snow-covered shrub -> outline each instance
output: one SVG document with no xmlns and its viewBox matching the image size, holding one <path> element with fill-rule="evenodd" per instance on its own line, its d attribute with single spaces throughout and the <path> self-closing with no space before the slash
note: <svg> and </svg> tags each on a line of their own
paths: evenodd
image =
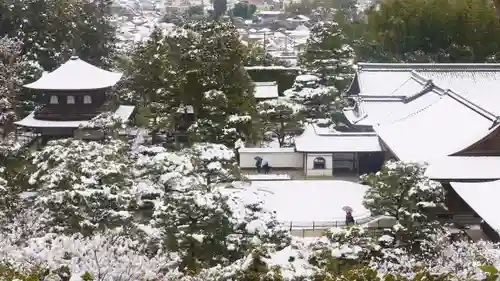
<svg viewBox="0 0 500 281">
<path fill-rule="evenodd" d="M 28 275 L 32 274 L 35 266 L 43 270 L 46 280 L 82 280 L 82 276 L 86 275 L 95 281 L 155 280 L 164 276 L 167 271 L 175 268 L 176 256 L 168 253 L 158 252 L 157 254 L 148 256 L 141 254 L 146 246 L 136 240 L 130 239 L 116 233 L 107 232 L 94 235 L 90 237 L 83 237 L 80 233 L 68 236 L 51 233 L 32 238 L 21 244 L 5 239 L 0 240 L 0 268 L 2 268 L 1 264 L 8 264 L 18 272 Z M 175 271 L 170 274 L 176 277 Z M 0 269 L 0 276 L 3 274 Z"/>
<path fill-rule="evenodd" d="M 218 265 L 229 265 L 242 258 L 252 249 L 261 244 L 270 249 L 284 247 L 288 240 L 288 233 L 281 228 L 274 215 L 261 207 L 261 202 L 236 196 L 232 191 L 231 181 L 240 177 L 234 158 L 234 153 L 223 145 L 213 144 L 201 144 L 176 152 L 169 152 L 159 149 L 143 154 L 131 151 L 127 144 L 119 140 L 111 140 L 104 143 L 68 139 L 49 142 L 41 151 L 34 152 L 28 169 L 34 169 L 30 181 L 34 196 L 22 199 L 24 212 L 5 222 L 10 237 L 18 237 L 17 243 L 24 243 L 47 233 L 60 234 L 82 234 L 91 237 L 108 230 L 121 231 L 120 235 L 146 245 L 138 253 L 156 254 L 163 251 L 177 254 L 176 264 L 180 271 L 194 273 Z"/>
<path fill-rule="evenodd" d="M 119 226 L 127 223 L 131 218 L 129 211 L 134 209 L 135 196 L 131 192 L 134 185 L 130 168 L 131 161 L 126 154 L 127 147 L 125 143 L 116 140 L 112 140 L 104 144 L 97 142 L 88 142 L 70 139 L 50 141 L 41 151 L 34 152 L 32 156 L 32 163 L 35 170 L 31 176 L 30 182 L 38 194 L 35 204 L 42 214 L 48 210 L 51 215 L 44 219 L 46 226 L 46 231 L 79 231 L 103 228 L 113 225 Z"/>
</svg>

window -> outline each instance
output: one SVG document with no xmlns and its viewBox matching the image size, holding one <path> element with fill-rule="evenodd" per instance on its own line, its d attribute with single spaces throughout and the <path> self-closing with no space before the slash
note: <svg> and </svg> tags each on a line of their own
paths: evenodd
<svg viewBox="0 0 500 281">
<path fill-rule="evenodd" d="M 314 159 L 313 164 L 313 169 L 326 169 L 326 160 L 322 157 L 318 157 Z"/>
<path fill-rule="evenodd" d="M 58 97 L 56 96 L 51 96 L 50 99 L 50 104 L 56 104 L 60 103 L 58 101 Z"/>
<path fill-rule="evenodd" d="M 68 96 L 67 97 L 67 104 L 75 104 L 75 97 L 70 95 Z"/>
<path fill-rule="evenodd" d="M 85 95 L 83 99 L 83 103 L 86 104 L 91 104 L 92 102 L 91 96 L 89 95 Z"/>
</svg>

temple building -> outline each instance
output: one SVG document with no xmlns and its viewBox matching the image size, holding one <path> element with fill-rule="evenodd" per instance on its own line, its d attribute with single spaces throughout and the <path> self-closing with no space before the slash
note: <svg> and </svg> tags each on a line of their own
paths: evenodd
<svg viewBox="0 0 500 281">
<path fill-rule="evenodd" d="M 108 93 L 109 89 L 117 84 L 122 77 L 122 73 L 111 72 L 101 69 L 73 56 L 65 63 L 50 73 L 46 73 L 40 78 L 34 82 L 24 85 L 25 88 L 32 90 L 39 96 L 39 104 L 36 109 L 23 119 L 17 122 L 16 125 L 28 128 L 38 133 L 45 139 L 57 137 L 72 137 L 80 126 L 85 126 L 93 118 L 103 112 L 114 112 L 114 117 L 127 121 L 134 111 L 134 106 L 122 105 L 118 106 Z"/>
</svg>

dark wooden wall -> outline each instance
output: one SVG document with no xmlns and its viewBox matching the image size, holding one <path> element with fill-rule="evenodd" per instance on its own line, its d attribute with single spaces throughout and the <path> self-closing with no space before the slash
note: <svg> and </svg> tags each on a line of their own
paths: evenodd
<svg viewBox="0 0 500 281">
<path fill-rule="evenodd" d="M 446 191 L 446 197 L 445 202 L 447 206 L 449 214 L 462 213 L 475 213 L 473 209 L 463 200 L 451 186 L 449 183 L 442 183 L 442 184 Z"/>
</svg>

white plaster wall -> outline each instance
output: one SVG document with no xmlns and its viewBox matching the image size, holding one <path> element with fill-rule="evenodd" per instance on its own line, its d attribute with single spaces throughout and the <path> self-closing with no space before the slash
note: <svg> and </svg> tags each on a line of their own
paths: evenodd
<svg viewBox="0 0 500 281">
<path fill-rule="evenodd" d="M 255 168 L 255 162 L 254 157 L 259 156 L 268 161 L 272 168 L 303 168 L 304 165 L 303 160 L 303 153 L 298 152 L 270 151 L 248 151 L 240 150 L 239 154 L 240 160 L 240 164 L 239 162 L 241 168 Z"/>
<path fill-rule="evenodd" d="M 333 161 L 332 157 L 333 157 L 332 153 L 318 154 L 314 154 L 308 153 L 306 157 L 306 160 L 305 173 L 307 177 L 316 176 L 327 176 L 331 177 L 333 174 L 333 166 L 332 168 Z M 325 159 L 326 163 L 325 168 L 327 169 L 313 169 L 313 162 L 316 157 L 322 157 Z"/>
</svg>

